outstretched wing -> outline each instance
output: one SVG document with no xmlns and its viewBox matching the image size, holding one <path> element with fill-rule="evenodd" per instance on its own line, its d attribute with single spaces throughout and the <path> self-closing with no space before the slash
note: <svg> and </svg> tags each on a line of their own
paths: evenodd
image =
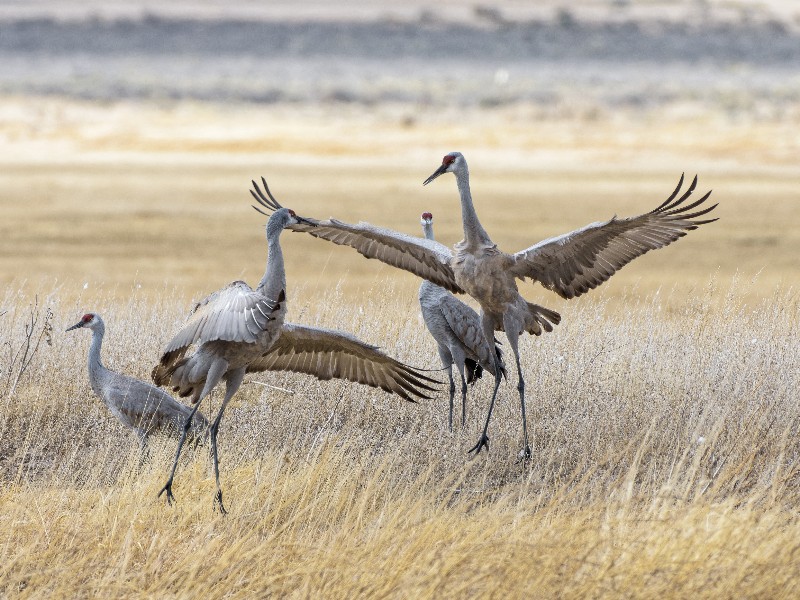
<svg viewBox="0 0 800 600">
<path fill-rule="evenodd" d="M 635 217 L 620 219 L 614 218 L 605 222 L 594 223 L 568 234 L 546 240 L 513 255 L 515 263 L 510 270 L 513 275 L 521 279 L 530 278 L 540 282 L 543 286 L 566 298 L 578 296 L 608 280 L 615 272 L 635 258 L 651 250 L 666 246 L 702 224 L 713 222 L 718 219 L 697 220 L 715 208 L 716 204 L 690 212 L 700 206 L 710 197 L 710 191 L 698 200 L 688 205 L 683 204 L 695 190 L 697 183 L 696 175 L 687 191 L 675 201 L 685 179 L 682 175 L 676 189 L 668 199 L 651 212 Z"/>
<path fill-rule="evenodd" d="M 277 299 L 270 299 L 253 289 L 244 281 L 235 281 L 224 288 L 212 294 L 195 305 L 186 323 L 174 338 L 169 342 L 164 351 L 165 355 L 190 346 L 215 340 L 254 343 L 267 328 L 269 321 L 273 320 L 272 313 L 279 308 L 283 298 L 283 294 Z"/>
<path fill-rule="evenodd" d="M 313 375 L 322 380 L 343 379 L 379 388 L 397 394 L 406 400 L 413 401 L 413 396 L 427 398 L 426 392 L 435 391 L 430 385 L 441 383 L 390 357 L 374 346 L 367 344 L 344 332 L 285 323 L 278 339 L 266 354 L 246 367 L 248 372 L 267 371 L 293 371 Z"/>
<path fill-rule="evenodd" d="M 320 221 L 308 218 L 313 225 L 300 223 L 287 227 L 295 232 L 305 232 L 315 237 L 327 240 L 339 245 L 350 246 L 367 258 L 376 259 L 387 264 L 410 272 L 452 292 L 465 293 L 456 283 L 450 263 L 452 253 L 449 248 L 435 241 L 408 235 L 362 222 L 354 225 L 333 219 Z M 272 211 L 282 208 L 269 190 L 265 181 L 262 177 L 266 195 L 254 180 L 251 195 L 265 208 Z"/>
</svg>

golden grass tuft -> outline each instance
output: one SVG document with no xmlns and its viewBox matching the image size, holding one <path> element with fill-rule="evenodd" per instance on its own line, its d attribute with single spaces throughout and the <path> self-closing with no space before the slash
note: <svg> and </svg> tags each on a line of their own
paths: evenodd
<svg viewBox="0 0 800 600">
<path fill-rule="evenodd" d="M 800 593 L 799 459 L 800 307 L 796 292 L 779 290 L 756 304 L 743 302 L 747 286 L 736 280 L 724 286 L 712 282 L 688 300 L 633 292 L 610 303 L 602 291 L 570 303 L 556 332 L 522 342 L 534 458 L 528 465 L 515 461 L 521 443 L 515 378 L 503 386 L 490 432 L 491 451 L 471 459 L 466 453 L 481 427 L 492 382 L 482 381 L 470 392 L 466 429 L 448 432 L 445 389 L 434 400 L 411 404 L 363 386 L 280 373 L 257 376 L 294 394 L 246 384 L 228 410 L 220 433 L 222 481 L 230 514 L 225 518 L 211 510 L 214 485 L 206 449 L 189 452 L 181 464 L 175 486 L 177 505 L 170 508 L 156 495 L 166 477 L 176 440 L 154 439 L 143 464 L 133 435 L 121 427 L 90 392 L 84 367 L 89 335 L 61 332 L 88 308 L 101 311 L 108 325 L 103 359 L 108 366 L 146 379 L 161 346 L 182 320 L 187 303 L 176 295 L 94 296 L 91 307 L 40 295 L 36 309 L 30 295 L 8 292 L 0 322 L 0 340 L 11 350 L 23 343 L 30 311 L 54 311 L 52 345 L 42 344 L 13 394 L 0 398 L 0 507 L 0 597 L 354 597 L 712 597 L 792 597 Z M 336 290 L 314 306 L 290 299 L 290 319 L 342 328 L 388 348 L 393 355 L 418 366 L 438 366 L 433 343 L 419 320 L 415 298 L 385 285 L 359 308 L 350 307 Z M 203 407 L 208 415 L 220 405 L 217 394 Z"/>
</svg>

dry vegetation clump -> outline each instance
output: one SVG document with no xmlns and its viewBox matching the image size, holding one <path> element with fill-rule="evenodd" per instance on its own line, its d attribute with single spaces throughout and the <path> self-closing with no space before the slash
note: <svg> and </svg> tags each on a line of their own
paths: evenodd
<svg viewBox="0 0 800 600">
<path fill-rule="evenodd" d="M 101 312 L 109 326 L 103 354 L 107 366 L 147 379 L 160 347 L 183 319 L 186 303 L 170 293 L 155 301 L 131 295 L 60 302 L 58 292 L 35 305 L 29 296 L 9 291 L 0 310 L 0 341 L 9 352 L 23 344 L 31 317 L 53 311 L 53 346 L 41 345 L 15 390 L 0 397 L 0 597 L 140 596 L 179 597 L 352 596 L 451 597 L 495 596 L 594 597 L 730 596 L 789 597 L 800 593 L 799 461 L 800 305 L 796 292 L 778 290 L 755 305 L 743 303 L 739 281 L 725 291 L 713 283 L 678 307 L 664 293 L 607 303 L 602 292 L 569 304 L 555 333 L 522 343 L 529 397 L 533 458 L 527 465 L 515 461 L 521 442 L 515 381 L 503 386 L 490 432 L 491 450 L 473 459 L 465 453 L 479 435 L 492 381 L 481 381 L 471 393 L 466 429 L 448 432 L 445 388 L 432 400 L 411 404 L 366 387 L 277 372 L 256 377 L 288 392 L 246 384 L 227 412 L 220 433 L 222 478 L 231 513 L 224 518 L 211 510 L 214 485 L 207 453 L 202 447 L 184 457 L 176 481 L 177 505 L 171 508 L 155 496 L 165 479 L 176 440 L 155 438 L 142 465 L 135 440 L 91 394 L 84 366 L 89 338 L 59 333 L 86 309 Z M 419 318 L 415 300 L 382 285 L 358 309 L 342 301 L 339 291 L 313 306 L 293 302 L 289 319 L 346 329 L 416 366 L 438 365 L 434 346 Z M 204 411 L 212 416 L 221 401 L 218 392 Z"/>
</svg>

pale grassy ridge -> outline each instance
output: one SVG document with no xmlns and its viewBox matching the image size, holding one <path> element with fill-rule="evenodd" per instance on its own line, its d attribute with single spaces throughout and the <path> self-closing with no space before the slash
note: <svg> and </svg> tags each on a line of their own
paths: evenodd
<svg viewBox="0 0 800 600">
<path fill-rule="evenodd" d="M 146 378 L 164 342 L 184 318 L 185 302 L 168 293 L 158 300 L 118 294 L 62 303 L 57 293 L 39 297 L 39 311 L 54 310 L 52 347 L 44 342 L 14 395 L 1 398 L 0 595 L 15 597 L 165 596 L 169 597 L 281 595 L 350 597 L 355 595 L 416 597 L 531 596 L 597 597 L 730 596 L 789 597 L 798 593 L 800 577 L 799 466 L 800 305 L 795 291 L 778 290 L 757 304 L 743 304 L 747 284 L 710 284 L 674 310 L 675 298 L 631 291 L 627 298 L 608 303 L 601 291 L 560 308 L 565 319 L 553 334 L 523 342 L 534 458 L 528 466 L 515 462 L 521 439 L 514 378 L 503 387 L 490 431 L 491 451 L 471 460 L 466 454 L 481 426 L 491 384 L 482 380 L 471 394 L 467 428 L 450 435 L 446 427 L 446 391 L 416 406 L 361 386 L 278 373 L 256 378 L 292 390 L 294 395 L 247 384 L 228 411 L 221 431 L 222 479 L 231 514 L 225 518 L 212 511 L 213 480 L 206 451 L 190 452 L 178 471 L 175 508 L 157 499 L 176 442 L 155 439 L 142 466 L 134 440 L 91 395 L 84 367 L 88 335 L 61 332 L 89 308 L 102 311 L 109 327 L 103 355 L 108 366 Z M 419 320 L 414 299 L 385 285 L 375 289 L 360 309 L 348 305 L 337 290 L 312 306 L 291 302 L 290 319 L 349 330 L 415 365 L 438 367 L 433 344 Z M 32 297 L 9 290 L 0 315 L 0 342 L 18 348 Z M 204 408 L 213 415 L 220 398 Z"/>
</svg>

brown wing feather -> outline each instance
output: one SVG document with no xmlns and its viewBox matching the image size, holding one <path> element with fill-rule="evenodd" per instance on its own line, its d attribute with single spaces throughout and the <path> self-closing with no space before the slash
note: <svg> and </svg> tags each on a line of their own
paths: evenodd
<svg viewBox="0 0 800 600">
<path fill-rule="evenodd" d="M 435 241 L 408 235 L 362 222 L 354 225 L 342 222 L 335 219 L 316 221 L 316 227 L 302 224 L 290 226 L 293 231 L 305 232 L 315 237 L 327 240 L 339 245 L 351 247 L 367 258 L 376 259 L 384 263 L 407 271 L 455 293 L 465 293 L 456 283 L 454 275 L 449 263 L 452 253 L 449 248 Z"/>
<path fill-rule="evenodd" d="M 565 298 L 578 296 L 600 285 L 631 260 L 651 250 L 666 246 L 702 224 L 713 222 L 718 219 L 697 219 L 715 208 L 717 204 L 692 212 L 710 197 L 710 191 L 694 203 L 683 205 L 697 187 L 697 176 L 682 196 L 675 201 L 685 178 L 682 176 L 672 195 L 656 209 L 640 216 L 623 219 L 614 218 L 605 222 L 594 223 L 568 234 L 546 240 L 513 255 L 515 262 L 510 271 L 518 278 L 531 278 Z"/>
<path fill-rule="evenodd" d="M 293 371 L 313 375 L 322 380 L 339 378 L 383 389 L 396 394 L 412 402 L 414 397 L 428 398 L 425 392 L 436 390 L 429 385 L 441 383 L 390 357 L 374 346 L 365 343 L 350 335 L 343 332 L 291 324 L 284 324 L 279 338 L 265 355 L 248 366 L 247 372 L 270 371 Z"/>
<path fill-rule="evenodd" d="M 452 253 L 449 248 L 435 241 L 411 236 L 399 232 L 362 222 L 355 225 L 332 219 L 322 221 L 311 218 L 304 217 L 307 222 L 291 225 L 289 229 L 333 242 L 338 245 L 350 246 L 368 259 L 375 259 L 390 265 L 410 272 L 455 293 L 465 293 L 456 283 L 450 263 Z M 252 181 L 251 196 L 267 211 L 275 211 L 282 207 L 269 189 L 266 180 L 262 177 L 263 192 L 256 182 Z M 253 206 L 261 214 L 269 214 L 260 208 Z"/>
</svg>

